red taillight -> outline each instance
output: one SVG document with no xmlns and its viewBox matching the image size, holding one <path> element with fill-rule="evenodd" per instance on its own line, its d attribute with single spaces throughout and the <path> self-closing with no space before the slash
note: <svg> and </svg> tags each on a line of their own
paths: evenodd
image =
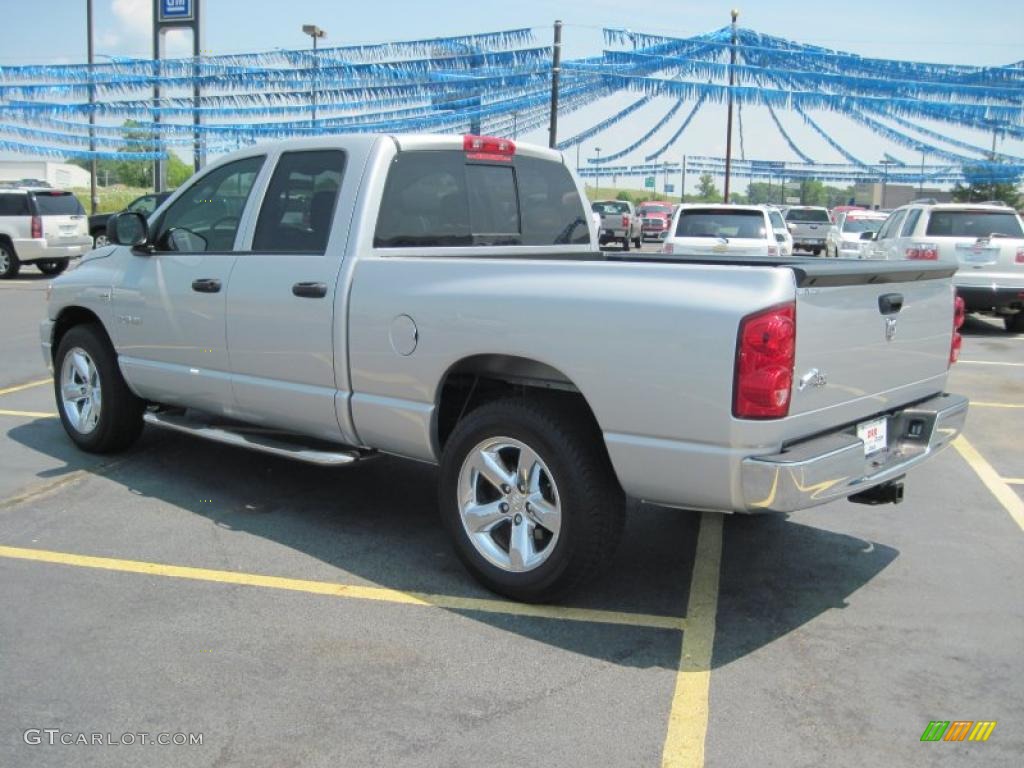
<svg viewBox="0 0 1024 768">
<path fill-rule="evenodd" d="M 622 214 L 622 227 L 627 228 L 629 227 L 630 221 L 630 217 L 628 214 L 624 214 L 623 216 Z"/>
<path fill-rule="evenodd" d="M 1016 252 L 1015 262 L 1018 264 L 1024 264 L 1024 247 L 1019 247 Z"/>
<path fill-rule="evenodd" d="M 470 160 L 487 160 L 510 161 L 515 153 L 515 145 L 513 141 L 496 137 L 486 136 L 464 135 L 463 148 Z"/>
<path fill-rule="evenodd" d="M 925 244 L 913 244 L 906 249 L 906 258 L 914 260 L 938 260 L 938 246 L 935 244 L 923 243 Z"/>
<path fill-rule="evenodd" d="M 39 239 L 43 237 L 42 228 L 42 221 L 40 216 L 36 215 L 31 217 L 31 238 L 35 239 Z"/>
<path fill-rule="evenodd" d="M 954 302 L 953 332 L 952 335 L 949 362 L 950 365 L 957 362 L 962 344 L 962 337 L 959 331 L 965 320 L 966 311 L 964 299 L 960 296 L 956 296 Z"/>
<path fill-rule="evenodd" d="M 788 415 L 791 396 L 796 337 L 795 304 L 791 302 L 747 316 L 741 321 L 737 344 L 733 407 L 733 415 L 738 418 L 755 419 L 781 418 Z"/>
</svg>

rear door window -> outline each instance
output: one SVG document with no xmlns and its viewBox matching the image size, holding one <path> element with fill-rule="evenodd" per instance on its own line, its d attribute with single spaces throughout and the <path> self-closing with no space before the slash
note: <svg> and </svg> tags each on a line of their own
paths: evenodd
<svg viewBox="0 0 1024 768">
<path fill-rule="evenodd" d="M 23 194 L 0 194 L 0 216 L 24 216 L 30 214 L 27 195 Z"/>
<path fill-rule="evenodd" d="M 786 226 L 784 221 L 780 213 L 776 211 L 769 211 L 769 217 L 774 229 L 785 230 Z"/>
<path fill-rule="evenodd" d="M 251 248 L 256 252 L 272 252 L 325 253 L 345 165 L 345 153 L 339 150 L 283 152 L 275 169 L 262 204 Z"/>
<path fill-rule="evenodd" d="M 37 208 L 40 216 L 66 215 L 84 215 L 85 212 L 81 204 L 73 194 L 68 192 L 40 192 L 34 194 Z"/>
<path fill-rule="evenodd" d="M 922 209 L 918 208 L 910 210 L 907 216 L 906 221 L 901 231 L 901 235 L 904 237 L 912 236 L 915 228 L 920 218 Z"/>
</svg>

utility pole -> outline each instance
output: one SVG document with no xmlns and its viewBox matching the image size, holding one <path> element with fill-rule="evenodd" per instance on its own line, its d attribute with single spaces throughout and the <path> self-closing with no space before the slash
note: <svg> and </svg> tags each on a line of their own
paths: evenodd
<svg viewBox="0 0 1024 768">
<path fill-rule="evenodd" d="M 551 86 L 551 99 L 549 133 L 549 148 L 555 148 L 557 141 L 557 119 L 559 95 L 560 62 L 561 58 L 561 42 L 562 20 L 556 20 L 554 26 L 554 37 Z"/>
<path fill-rule="evenodd" d="M 687 166 L 687 156 L 684 154 L 682 158 L 681 173 L 681 182 L 680 203 L 685 203 L 685 190 Z"/>
<path fill-rule="evenodd" d="M 919 183 L 919 197 L 923 197 L 924 166 L 925 160 L 925 149 L 922 145 L 919 148 L 921 152 L 921 161 Z"/>
<path fill-rule="evenodd" d="M 94 31 L 93 0 L 87 0 L 87 52 L 89 76 L 89 102 L 90 106 L 89 117 L 90 180 L 90 214 L 96 214 L 98 206 L 97 179 L 97 161 L 95 155 L 96 150 L 95 131 L 95 81 L 93 31 Z"/>
<path fill-rule="evenodd" d="M 600 178 L 601 172 L 600 161 L 600 157 L 601 147 L 595 147 L 596 157 L 595 163 L 596 165 L 597 179 L 596 187 L 599 191 L 600 187 Z"/>
<path fill-rule="evenodd" d="M 734 68 L 736 60 L 737 29 L 738 9 L 731 10 L 732 28 L 730 52 L 729 81 L 729 87 L 727 113 L 727 126 L 726 147 L 724 193 L 723 198 L 725 203 L 729 203 L 730 191 L 730 173 L 732 145 L 733 100 L 732 87 L 734 83 Z"/>
</svg>

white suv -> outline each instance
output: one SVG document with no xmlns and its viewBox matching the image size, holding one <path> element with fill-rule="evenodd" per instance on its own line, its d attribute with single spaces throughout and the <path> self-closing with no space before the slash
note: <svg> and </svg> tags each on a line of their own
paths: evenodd
<svg viewBox="0 0 1024 768">
<path fill-rule="evenodd" d="M 1016 211 L 1004 205 L 960 203 L 942 204 L 912 203 L 893 211 L 865 249 L 871 258 L 932 260 L 940 259 L 958 262 L 960 267 L 953 279 L 958 293 L 964 299 L 967 311 L 991 314 L 1002 317 L 1007 330 L 1016 333 L 1024 332 L 1024 225 Z"/>
<path fill-rule="evenodd" d="M 756 255 L 769 257 L 788 256 L 792 251 L 791 243 L 781 232 L 777 232 L 770 214 L 774 214 L 785 228 L 778 211 L 759 205 L 702 204 L 680 205 L 674 215 L 662 250 L 664 254 L 690 255 L 697 256 L 709 254 L 742 255 Z"/>
<path fill-rule="evenodd" d="M 71 258 L 76 258 L 91 250 L 93 243 L 89 233 L 87 216 L 80 203 L 71 192 L 46 188 L 0 188 L 0 279 L 15 278 L 23 264 L 35 264 L 44 274 L 55 275 L 65 270 Z"/>
</svg>

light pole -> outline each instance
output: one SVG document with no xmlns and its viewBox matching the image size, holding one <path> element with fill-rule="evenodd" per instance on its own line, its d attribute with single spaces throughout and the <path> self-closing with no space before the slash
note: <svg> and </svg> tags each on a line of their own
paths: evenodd
<svg viewBox="0 0 1024 768">
<path fill-rule="evenodd" d="M 925 162 L 925 147 L 922 145 L 917 147 L 921 153 L 921 161 L 919 181 L 919 197 L 923 197 L 924 166 Z"/>
<path fill-rule="evenodd" d="M 311 86 L 311 121 L 315 129 L 317 105 L 317 82 L 318 68 L 317 45 L 318 39 L 326 37 L 326 31 L 315 25 L 305 23 L 302 27 L 302 32 L 308 35 L 312 38 L 313 46 L 313 54 L 314 74 Z"/>
<path fill-rule="evenodd" d="M 600 191 L 600 157 L 601 147 L 595 147 L 596 157 L 595 163 L 597 172 L 597 177 L 596 188 Z"/>
<path fill-rule="evenodd" d="M 879 164 L 883 167 L 883 176 L 881 190 L 881 194 L 880 209 L 886 209 L 885 200 L 887 181 L 887 167 L 892 164 L 897 164 L 897 162 L 886 157 L 883 157 Z"/>
<path fill-rule="evenodd" d="M 732 88 L 734 84 L 734 68 L 736 60 L 737 28 L 737 20 L 740 13 L 736 8 L 731 11 L 731 29 L 730 62 L 729 69 L 729 85 L 727 115 L 727 125 L 725 171 L 723 202 L 729 204 L 730 192 L 730 176 L 732 141 L 733 101 Z"/>
</svg>

